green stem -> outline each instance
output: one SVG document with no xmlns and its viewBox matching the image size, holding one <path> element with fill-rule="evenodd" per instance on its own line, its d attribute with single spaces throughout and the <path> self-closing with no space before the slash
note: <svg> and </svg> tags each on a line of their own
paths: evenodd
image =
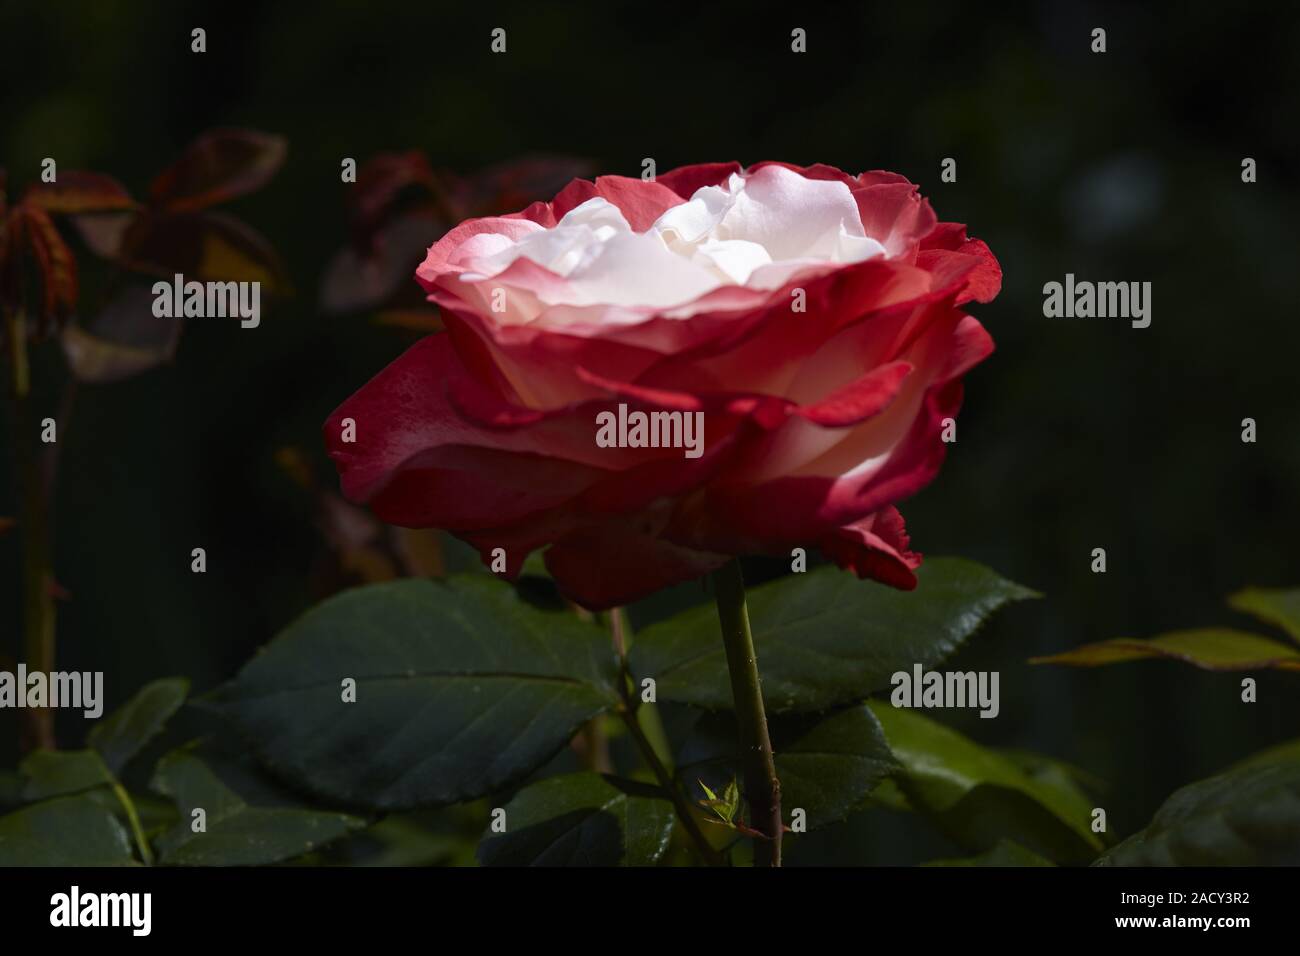
<svg viewBox="0 0 1300 956">
<path fill-rule="evenodd" d="M 579 757 L 588 771 L 604 774 L 613 773 L 613 768 L 609 751 L 608 741 L 602 725 L 603 714 L 588 721 L 580 730 L 575 741 L 575 745 L 579 752 Z"/>
<path fill-rule="evenodd" d="M 769 735 L 756 656 L 746 607 L 744 585 L 739 561 L 734 559 L 712 575 L 733 695 L 738 730 L 745 794 L 750 809 L 750 825 L 766 837 L 755 841 L 754 866 L 780 866 L 783 828 L 779 782 Z"/>
<path fill-rule="evenodd" d="M 26 398 L 30 385 L 30 375 L 26 345 L 26 333 L 24 313 L 19 309 L 6 313 L 6 330 L 9 341 L 11 356 L 12 390 L 15 399 L 22 400 Z"/>
<path fill-rule="evenodd" d="M 24 654 L 27 667 L 32 671 L 51 672 L 54 661 L 54 616 L 47 522 L 47 498 L 28 414 L 28 398 L 30 387 L 25 318 L 22 310 L 14 310 L 5 316 L 11 356 L 13 411 L 13 435 L 18 484 L 21 490 L 20 524 L 22 533 Z M 45 707 L 25 710 L 22 750 L 55 749 L 53 712 Z"/>
<path fill-rule="evenodd" d="M 654 704 L 641 702 L 639 695 L 640 690 L 630 672 L 627 662 L 627 655 L 631 645 L 632 634 L 625 609 L 621 607 L 614 607 L 607 614 L 616 653 L 620 662 L 622 694 L 625 702 L 635 717 L 642 734 L 650 744 L 661 763 L 666 767 L 670 774 L 674 774 L 674 763 L 671 745 L 665 733 L 662 721 Z"/>
<path fill-rule="evenodd" d="M 133 801 L 125 789 L 115 778 L 111 785 L 113 791 L 126 813 L 138 848 L 144 863 L 148 866 L 153 865 L 154 858 L 148 842 L 145 836 Z"/>
</svg>

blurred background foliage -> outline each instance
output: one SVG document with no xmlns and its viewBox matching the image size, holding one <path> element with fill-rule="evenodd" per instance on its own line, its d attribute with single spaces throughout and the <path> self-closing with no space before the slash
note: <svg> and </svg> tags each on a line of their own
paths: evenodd
<svg viewBox="0 0 1300 956">
<path fill-rule="evenodd" d="M 1100 801 L 1120 835 L 1142 827 L 1170 791 L 1297 733 L 1300 709 L 1291 675 L 1261 672 L 1258 704 L 1241 704 L 1239 678 L 1157 661 L 1097 670 L 1031 667 L 1024 660 L 1110 637 L 1242 622 L 1222 601 L 1239 587 L 1299 584 L 1300 395 L 1295 369 L 1300 340 L 1296 222 L 1300 217 L 1300 16 L 1275 4 L 1140 9 L 1128 4 L 1023 4 L 1014 15 L 960 2 L 858 5 L 785 14 L 661 15 L 646 7 L 415 5 L 374 1 L 310 5 L 12 3 L 0 8 L 0 158 L 13 193 L 38 178 L 41 160 L 113 174 L 136 195 L 203 130 L 239 125 L 286 138 L 288 158 L 269 185 L 229 206 L 277 249 L 293 290 L 265 304 L 261 328 L 192 321 L 169 363 L 118 383 L 85 385 L 60 443 L 54 569 L 66 596 L 58 610 L 59 669 L 105 670 L 109 710 L 150 679 L 184 673 L 200 693 L 216 685 L 307 606 L 378 560 L 395 572 L 424 573 L 469 561 L 463 550 L 376 528 L 338 508 L 318 429 L 329 411 L 419 336 L 418 322 L 375 322 L 377 308 L 323 308 L 327 267 L 357 234 L 339 162 L 414 149 L 448 182 L 463 183 L 500 163 L 549 154 L 602 172 L 638 176 L 646 156 L 662 171 L 687 162 L 770 159 L 900 171 L 919 184 L 939 213 L 987 241 L 1006 270 L 1002 296 L 977 310 L 999 350 L 969 377 L 957 444 L 936 483 L 902 508 L 919 551 L 972 557 L 1047 595 L 997 617 L 951 666 L 1001 670 L 1001 718 L 943 717 L 982 743 L 1036 750 L 1075 764 L 1106 783 Z M 910 863 L 958 853 L 911 818 L 873 810 L 790 844 L 789 863 Z M 1041 286 L 1070 272 L 1082 279 L 1153 282 L 1154 324 L 1138 331 L 1121 320 L 1043 318 Z M 0 537 L 0 661 L 17 650 L 18 550 L 13 534 Z M 464 810 L 417 820 L 431 859 L 464 859 Z M 33 353 L 37 414 L 55 414 L 65 361 L 51 341 Z M 687 585 L 631 609 L 637 627 L 705 595 Z M 0 711 L 0 768 L 16 765 L 16 718 Z M 0 517 L 17 513 L 10 468 L 0 470 Z M 78 716 L 60 713 L 59 740 L 74 745 L 85 730 Z M 81 303 L 93 303 L 104 277 L 87 266 Z M 489 54 L 489 31 L 508 30 L 508 54 Z M 789 53 L 792 27 L 808 30 L 808 54 Z M 752 582 L 782 572 L 780 562 L 753 562 Z M 1109 573 L 1090 573 L 1092 548 L 1107 548 Z M 1108 53 L 1088 52 L 1094 26 L 1108 30 Z M 207 548 L 208 573 L 190 573 L 190 550 Z M 942 158 L 957 158 L 958 182 L 939 181 Z M 190 30 L 207 29 L 207 53 L 190 53 Z M 1241 183 L 1241 159 L 1258 160 L 1258 183 Z M 1257 419 L 1258 443 L 1240 442 L 1242 418 Z M 340 559 L 339 536 L 365 553 Z M 495 200 L 517 198 L 497 182 Z"/>
</svg>

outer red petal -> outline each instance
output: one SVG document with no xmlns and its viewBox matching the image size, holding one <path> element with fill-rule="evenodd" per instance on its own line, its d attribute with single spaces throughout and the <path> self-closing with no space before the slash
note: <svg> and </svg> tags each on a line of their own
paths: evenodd
<svg viewBox="0 0 1300 956">
<path fill-rule="evenodd" d="M 379 516 L 390 523 L 413 527 L 438 526 L 455 530 L 488 527 L 555 506 L 588 488 L 607 471 L 592 441 L 592 431 L 573 421 L 548 422 L 546 428 L 501 432 L 466 421 L 448 399 L 448 390 L 465 376 L 445 335 L 423 338 L 342 405 L 326 420 L 324 432 L 329 452 L 339 470 L 344 492 L 351 500 L 369 503 Z M 344 429 L 347 418 L 353 422 L 352 430 Z M 354 431 L 356 441 L 343 440 Z"/>
<path fill-rule="evenodd" d="M 731 175 L 742 172 L 741 164 L 734 162 L 724 163 L 700 164 L 683 166 L 657 176 L 657 182 L 673 191 L 684 200 L 689 199 L 699 189 L 708 186 L 716 186 L 727 180 Z"/>
<path fill-rule="evenodd" d="M 623 605 L 667 586 L 697 578 L 722 566 L 730 559 L 728 555 L 707 553 L 679 546 L 631 526 L 608 524 L 577 531 L 561 540 L 545 553 L 546 566 L 562 591 L 583 606 L 594 610 Z"/>
<path fill-rule="evenodd" d="M 989 303 L 1001 289 L 1002 269 L 984 241 L 966 238 L 966 226 L 955 223 L 937 223 L 932 231 L 922 242 L 917 261 L 919 265 L 933 271 L 940 276 L 957 271 L 965 275 L 966 289 L 957 299 L 957 305 L 972 300 Z"/>
<path fill-rule="evenodd" d="M 552 202 L 552 213 L 557 221 L 575 207 L 593 198 L 603 198 L 617 207 L 634 231 L 642 232 L 648 229 L 666 210 L 683 202 L 683 197 L 667 186 L 655 181 L 647 181 L 619 176 L 601 176 L 594 183 L 583 180 L 574 180 Z"/>
<path fill-rule="evenodd" d="M 821 550 L 841 567 L 852 571 L 860 578 L 871 578 L 904 590 L 915 589 L 917 582 L 914 572 L 921 563 L 921 554 L 909 551 L 909 540 L 901 514 L 894 507 L 890 506 L 853 524 L 842 527 L 821 541 Z"/>
</svg>

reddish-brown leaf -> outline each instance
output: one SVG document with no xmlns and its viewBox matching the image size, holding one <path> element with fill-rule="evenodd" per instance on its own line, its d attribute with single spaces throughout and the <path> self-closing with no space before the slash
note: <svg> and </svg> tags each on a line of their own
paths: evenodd
<svg viewBox="0 0 1300 956">
<path fill-rule="evenodd" d="M 388 309 L 377 312 L 371 321 L 376 325 L 391 327 L 426 334 L 430 334 L 445 331 L 445 326 L 437 309 L 431 306 L 421 309 Z"/>
<path fill-rule="evenodd" d="M 285 138 L 246 129 L 219 129 L 203 134 L 188 147 L 179 160 L 159 174 L 152 183 L 150 193 L 153 203 L 175 212 L 190 212 L 232 199 L 259 189 L 273 177 L 282 164 L 288 151 Z"/>
<path fill-rule="evenodd" d="M 6 295 L 16 295 L 24 260 L 29 258 L 36 268 L 41 297 L 38 326 L 42 330 L 50 324 L 61 323 L 74 309 L 77 297 L 77 269 L 74 257 L 47 213 L 40 207 L 27 202 L 16 205 L 8 218 L 5 257 Z"/>
<path fill-rule="evenodd" d="M 380 229 L 368 254 L 362 254 L 352 244 L 340 250 L 327 266 L 321 284 L 321 305 L 330 313 L 347 313 L 389 304 L 395 295 L 407 285 L 415 292 L 420 291 L 413 274 L 428 248 L 444 231 L 445 225 L 426 216 L 407 214 L 397 218 Z"/>
<path fill-rule="evenodd" d="M 28 187 L 23 201 L 35 203 L 50 214 L 67 214 L 116 211 L 134 208 L 136 204 L 124 187 L 113 178 L 95 172 L 72 170 L 61 172 L 55 183 L 35 183 Z"/>
<path fill-rule="evenodd" d="M 412 186 L 431 193 L 436 188 L 432 170 L 425 155 L 416 149 L 408 152 L 379 154 L 364 163 L 357 173 L 357 182 L 347 190 L 349 212 L 354 232 L 368 239 L 393 213 L 400 197 Z"/>
<path fill-rule="evenodd" d="M 126 231 L 135 220 L 136 216 L 132 213 L 111 212 L 79 215 L 72 216 L 70 220 L 90 250 L 102 258 L 113 260 L 118 257 Z"/>
<path fill-rule="evenodd" d="M 105 309 L 84 325 L 70 324 L 62 331 L 61 343 L 73 373 L 79 381 L 93 383 L 115 382 L 170 361 L 174 355 L 183 323 L 180 318 L 161 318 L 154 315 L 152 308 L 153 295 L 147 285 L 130 285 L 119 293 Z"/>
<path fill-rule="evenodd" d="M 395 527 L 389 529 L 390 535 L 394 540 L 394 548 L 397 552 L 404 572 L 407 576 L 418 577 L 442 577 L 446 575 L 446 564 L 440 533 L 433 529 L 408 529 Z"/>
<path fill-rule="evenodd" d="M 167 278 L 180 272 L 187 280 L 210 281 L 261 281 L 263 294 L 287 292 L 289 285 L 284 267 L 276 251 L 262 235 L 237 218 L 214 212 L 170 214 L 143 214 L 132 223 L 122 241 L 121 260 L 127 268 Z"/>
<path fill-rule="evenodd" d="M 542 154 L 533 154 L 492 166 L 469 178 L 467 182 L 468 193 L 462 198 L 474 215 L 502 214 L 519 210 L 538 200 L 549 200 L 575 178 L 589 177 L 595 169 L 592 161 L 571 156 Z"/>
</svg>

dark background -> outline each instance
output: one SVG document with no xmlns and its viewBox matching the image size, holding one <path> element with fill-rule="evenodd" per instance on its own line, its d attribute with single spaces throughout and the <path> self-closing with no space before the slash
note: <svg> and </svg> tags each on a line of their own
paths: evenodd
<svg viewBox="0 0 1300 956">
<path fill-rule="evenodd" d="M 215 126 L 248 126 L 287 137 L 290 157 L 273 183 L 231 208 L 270 239 L 287 263 L 297 294 L 269 309 L 256 333 L 219 323 L 191 322 L 173 364 L 119 384 L 85 387 L 61 443 L 54 570 L 71 597 L 58 608 L 58 668 L 105 671 L 110 708 L 151 678 L 186 673 L 202 691 L 222 680 L 312 601 L 310 570 L 321 545 L 308 501 L 273 460 L 286 444 L 307 449 L 331 483 L 318 433 L 326 414 L 410 343 L 410 335 L 317 307 L 321 272 L 347 238 L 339 160 L 419 147 L 435 165 L 465 173 L 534 152 L 586 156 L 598 171 L 638 176 L 645 156 L 663 171 L 686 162 L 772 160 L 900 171 L 919 184 L 943 220 L 964 222 L 993 248 L 1006 273 L 1000 298 L 973 310 L 997 340 L 998 352 L 969 376 L 958 441 L 940 478 L 903 508 L 917 550 L 975 558 L 1047 595 L 1001 614 L 957 663 L 1002 670 L 1002 718 L 957 722 L 981 742 L 1033 748 L 1076 763 L 1109 783 L 1101 802 L 1121 835 L 1140 827 L 1171 790 L 1300 730 L 1295 675 L 1260 675 L 1260 702 L 1241 704 L 1239 678 L 1157 661 L 1093 670 L 1028 667 L 1023 659 L 1094 640 L 1221 623 L 1252 627 L 1222 602 L 1238 587 L 1299 585 L 1300 477 L 1296 191 L 1300 154 L 1300 19 L 1281 5 L 1026 5 L 1004 15 L 972 3 L 890 3 L 776 15 L 742 10 L 573 7 L 370 3 L 278 4 L 7 3 L 0 12 L 0 165 L 8 168 L 11 197 L 38 176 L 41 159 L 112 174 L 137 193 L 198 134 Z M 912 862 L 952 849 L 917 837 L 901 818 L 868 816 L 791 848 L 792 861 Z M 1045 319 L 1041 286 L 1070 272 L 1080 279 L 1153 282 L 1153 325 L 1140 331 L 1119 319 Z M 18 651 L 18 535 L 0 537 L 0 654 Z M 16 761 L 16 720 L 0 713 L 0 768 Z M 65 374 L 52 342 L 35 359 L 45 383 Z M 0 515 L 15 513 L 12 474 L 0 471 Z M 61 742 L 77 743 L 85 725 L 62 713 Z M 190 574 L 190 549 L 207 547 L 208 574 Z M 489 54 L 489 31 L 507 28 L 508 54 Z M 53 414 L 56 388 L 37 389 L 37 414 Z M 1109 573 L 1090 573 L 1092 548 L 1107 548 Z M 1108 29 L 1108 53 L 1088 51 L 1094 26 Z M 208 53 L 190 53 L 190 29 L 207 29 Z M 790 29 L 807 29 L 808 53 L 790 53 Z M 1242 418 L 1257 419 L 1258 443 L 1240 442 Z M 940 182 L 942 158 L 957 158 L 958 182 Z M 1259 182 L 1242 184 L 1240 162 L 1255 157 Z M 633 610 L 638 623 L 658 614 L 655 604 Z M 701 600 L 697 588 L 662 600 Z"/>
</svg>

